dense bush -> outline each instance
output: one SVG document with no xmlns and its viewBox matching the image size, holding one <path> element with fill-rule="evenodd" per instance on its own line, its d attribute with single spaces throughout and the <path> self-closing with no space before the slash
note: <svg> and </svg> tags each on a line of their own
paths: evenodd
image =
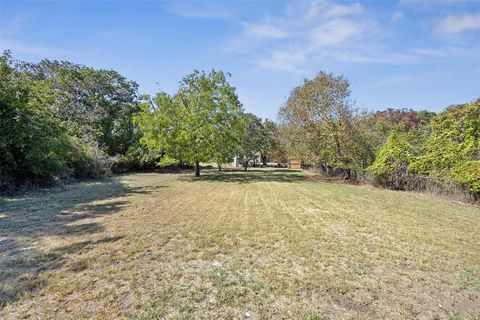
<svg viewBox="0 0 480 320">
<path fill-rule="evenodd" d="M 452 188 L 456 185 L 462 187 L 474 197 L 478 199 L 480 192 L 480 99 L 472 103 L 450 107 L 433 118 L 430 126 L 420 126 L 407 131 L 404 126 L 404 130 L 394 129 L 385 143 L 379 150 L 375 160 L 369 170 L 380 184 L 387 187 L 397 189 L 409 189 L 416 188 L 420 185 L 425 185 L 423 182 L 419 184 L 415 177 L 420 175 L 430 177 L 429 181 L 435 181 L 435 185 L 442 182 Z"/>
<path fill-rule="evenodd" d="M 141 170 L 150 170 L 155 168 L 161 165 L 162 156 L 161 152 L 154 152 L 148 149 L 148 147 L 142 144 L 137 141 L 129 148 L 125 154 L 121 155 L 116 162 L 113 168 L 114 172 L 121 172 Z"/>
<path fill-rule="evenodd" d="M 472 161 L 468 161 L 458 166 L 453 169 L 451 175 L 454 181 L 462 185 L 467 187 L 469 191 L 473 193 L 477 198 L 480 197 L 480 160 L 476 160 Z"/>
<path fill-rule="evenodd" d="M 402 190 L 406 187 L 410 178 L 409 166 L 415 160 L 419 153 L 419 138 L 415 131 L 408 132 L 405 127 L 398 127 L 393 129 L 384 145 L 379 150 L 374 162 L 368 169 L 374 176 L 379 184 L 385 187 Z"/>
<path fill-rule="evenodd" d="M 2 125 L 0 129 L 0 192 L 11 191 L 23 184 L 45 185 L 63 179 L 89 177 L 93 177 L 110 172 L 119 158 L 128 159 L 129 163 L 136 162 L 138 167 L 148 163 L 145 159 L 149 155 L 141 148 L 131 151 L 141 135 L 134 127 L 132 116 L 138 111 L 137 92 L 137 85 L 113 70 L 97 70 L 66 62 L 44 60 L 37 64 L 30 64 L 13 60 L 9 52 L 5 52 L 0 58 L 0 118 Z"/>
<path fill-rule="evenodd" d="M 478 171 L 478 162 L 480 159 L 480 99 L 472 103 L 454 106 L 449 108 L 444 112 L 435 117 L 432 122 L 431 134 L 425 144 L 424 153 L 412 164 L 411 169 L 415 173 L 452 180 L 460 184 L 477 197 L 480 192 L 479 187 L 480 181 Z"/>
<path fill-rule="evenodd" d="M 456 167 L 462 165 L 466 162 L 480 159 L 480 100 L 472 103 L 450 107 L 444 112 L 434 117 L 432 124 L 431 133 L 425 145 L 425 152 L 412 167 L 414 171 L 421 174 L 436 175 L 447 175 Z"/>
<path fill-rule="evenodd" d="M 73 154 L 80 153 L 71 137 L 67 135 L 64 127 L 59 119 L 49 111 L 46 105 L 48 98 L 45 92 L 49 89 L 42 83 L 34 81 L 27 75 L 15 69 L 14 63 L 8 53 L 0 57 L 0 120 L 1 124 L 0 129 L 0 189 L 4 191 L 10 191 L 17 185 L 28 181 L 44 183 L 49 183 L 56 176 L 68 173 L 69 169 L 69 159 Z"/>
</svg>

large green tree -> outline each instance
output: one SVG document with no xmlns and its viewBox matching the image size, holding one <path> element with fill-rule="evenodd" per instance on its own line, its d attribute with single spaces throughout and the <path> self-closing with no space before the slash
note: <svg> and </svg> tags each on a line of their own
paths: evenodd
<svg viewBox="0 0 480 320">
<path fill-rule="evenodd" d="M 30 72 L 35 80 L 42 80 L 52 88 L 50 92 L 52 96 L 47 106 L 63 122 L 70 132 L 84 141 L 112 156 L 116 154 L 124 154 L 134 142 L 133 133 L 132 115 L 139 111 L 137 99 L 137 90 L 138 86 L 135 82 L 130 81 L 114 70 L 96 69 L 64 61 L 57 61 L 43 60 L 37 64 L 24 64 L 24 68 Z"/>
<path fill-rule="evenodd" d="M 200 162 L 215 161 L 220 164 L 234 156 L 237 144 L 241 117 L 243 110 L 233 87 L 227 81 L 228 74 L 221 72 L 213 71 L 209 73 L 195 71 L 182 79 L 178 92 L 172 96 L 162 92 L 158 94 L 148 103 L 143 104 L 142 111 L 136 118 L 136 122 L 144 133 L 142 140 L 150 149 L 163 152 L 167 156 L 190 163 L 195 165 L 195 175 L 200 175 Z"/>
<path fill-rule="evenodd" d="M 114 161 L 110 156 L 126 154 L 127 150 L 138 140 L 132 120 L 132 115 L 138 111 L 137 92 L 137 85 L 113 70 L 99 70 L 63 61 L 54 61 L 44 60 L 38 63 L 29 63 L 13 60 L 7 51 L 1 57 L 1 98 L 0 116 L 2 125 L 0 129 L 0 161 L 2 181 L 10 180 L 11 185 L 26 183 L 43 183 L 50 182 L 64 176 L 93 176 L 109 170 Z"/>
<path fill-rule="evenodd" d="M 46 83 L 33 80 L 28 72 L 22 71 L 11 57 L 9 52 L 5 52 L 0 58 L 0 189 L 6 191 L 13 190 L 16 185 L 26 182 L 41 183 L 51 182 L 55 176 L 63 174 L 68 171 L 74 157 L 79 159 L 83 157 L 81 149 L 75 149 L 76 143 L 74 138 L 67 135 L 66 129 L 58 118 L 46 107 L 51 101 L 51 89 Z"/>
<path fill-rule="evenodd" d="M 289 154 L 299 154 L 304 160 L 316 163 L 326 167 L 345 168 L 350 176 L 350 169 L 363 169 L 373 161 L 374 155 L 373 150 L 361 129 L 358 110 L 353 105 L 350 99 L 349 81 L 342 76 L 336 76 L 321 71 L 314 79 L 306 79 L 302 85 L 293 89 L 289 98 L 284 106 L 280 109 L 279 116 L 281 126 L 285 128 L 284 132 L 288 133 L 286 145 L 290 147 Z"/>
</svg>

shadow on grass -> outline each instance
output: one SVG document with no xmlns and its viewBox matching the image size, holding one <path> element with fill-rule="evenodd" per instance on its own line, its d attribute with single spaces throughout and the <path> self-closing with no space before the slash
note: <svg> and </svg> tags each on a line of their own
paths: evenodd
<svg viewBox="0 0 480 320">
<path fill-rule="evenodd" d="M 180 178 L 184 180 L 195 181 L 217 182 L 238 183 L 243 184 L 243 183 L 266 182 L 275 182 L 290 183 L 303 181 L 307 178 L 302 171 L 291 170 L 287 169 L 250 169 L 246 171 L 242 169 L 227 169 L 222 171 L 208 170 L 203 170 L 200 177 L 189 176 Z"/>
<path fill-rule="evenodd" d="M 104 230 L 102 223 L 82 220 L 114 214 L 127 205 L 129 201 L 119 200 L 119 197 L 135 193 L 147 194 L 155 191 L 156 188 L 134 188 L 124 185 L 118 179 L 112 178 L 70 185 L 63 191 L 34 193 L 0 200 L 0 310 L 7 304 L 13 302 L 24 295 L 33 292 L 45 285 L 45 280 L 41 280 L 40 274 L 46 271 L 63 267 L 68 261 L 68 255 L 83 250 L 121 240 L 122 235 L 114 235 L 106 237 L 98 234 Z M 92 239 L 71 244 L 45 252 L 38 248 L 38 242 L 46 236 L 72 237 L 85 235 Z M 95 201 L 109 200 L 103 204 Z"/>
</svg>

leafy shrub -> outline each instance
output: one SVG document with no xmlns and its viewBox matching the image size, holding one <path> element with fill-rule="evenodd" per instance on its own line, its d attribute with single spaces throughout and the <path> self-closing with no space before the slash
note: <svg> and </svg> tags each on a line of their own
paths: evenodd
<svg viewBox="0 0 480 320">
<path fill-rule="evenodd" d="M 442 194 L 449 193 L 458 195 L 461 189 L 467 198 L 478 199 L 480 194 L 480 99 L 472 103 L 451 107 L 433 118 L 431 128 L 421 126 L 407 132 L 405 127 L 398 127 L 393 130 L 385 143 L 380 149 L 373 164 L 369 168 L 369 172 L 373 174 L 377 183 L 389 188 L 405 190 L 437 190 Z"/>
<path fill-rule="evenodd" d="M 454 181 L 466 187 L 470 192 L 474 193 L 478 197 L 480 197 L 480 160 L 470 161 L 466 162 L 459 166 L 453 169 L 451 175 Z"/>
<path fill-rule="evenodd" d="M 386 142 L 380 149 L 373 163 L 367 170 L 374 175 L 376 182 L 385 187 L 402 190 L 406 187 L 410 175 L 409 168 L 410 164 L 414 161 L 419 152 L 419 145 L 421 140 L 416 131 L 407 132 L 404 127 L 396 127 L 391 132 Z"/>
<path fill-rule="evenodd" d="M 123 172 L 137 170 L 150 170 L 156 168 L 161 159 L 161 153 L 157 153 L 149 150 L 147 146 L 138 142 L 133 144 L 124 155 L 120 155 L 113 168 L 114 172 Z"/>
<path fill-rule="evenodd" d="M 416 173 L 434 176 L 449 176 L 451 171 L 455 168 L 471 160 L 478 160 L 480 157 L 480 99 L 472 103 L 455 106 L 449 108 L 444 112 L 433 118 L 431 133 L 425 144 L 425 153 L 414 162 L 411 167 L 411 170 Z"/>
</svg>

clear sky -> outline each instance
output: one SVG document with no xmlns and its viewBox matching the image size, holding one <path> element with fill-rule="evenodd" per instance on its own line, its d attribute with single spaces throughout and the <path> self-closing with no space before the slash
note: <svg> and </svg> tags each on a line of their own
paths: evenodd
<svg viewBox="0 0 480 320">
<path fill-rule="evenodd" d="M 321 70 L 345 75 L 351 82 L 352 96 L 358 107 L 373 110 L 395 107 L 439 111 L 450 104 L 465 102 L 480 96 L 480 1 L 347 1 L 192 1 L 188 2 L 140 1 L 0 1 L 0 49 L 10 49 L 17 60 L 38 61 L 44 58 L 70 61 L 98 68 L 114 69 L 139 83 L 141 93 L 153 94 L 159 90 L 173 93 L 182 77 L 195 69 L 229 71 L 232 75 L 231 82 L 236 88 L 245 109 L 260 116 L 274 119 L 279 107 L 287 98 L 291 89 Z"/>
</svg>

